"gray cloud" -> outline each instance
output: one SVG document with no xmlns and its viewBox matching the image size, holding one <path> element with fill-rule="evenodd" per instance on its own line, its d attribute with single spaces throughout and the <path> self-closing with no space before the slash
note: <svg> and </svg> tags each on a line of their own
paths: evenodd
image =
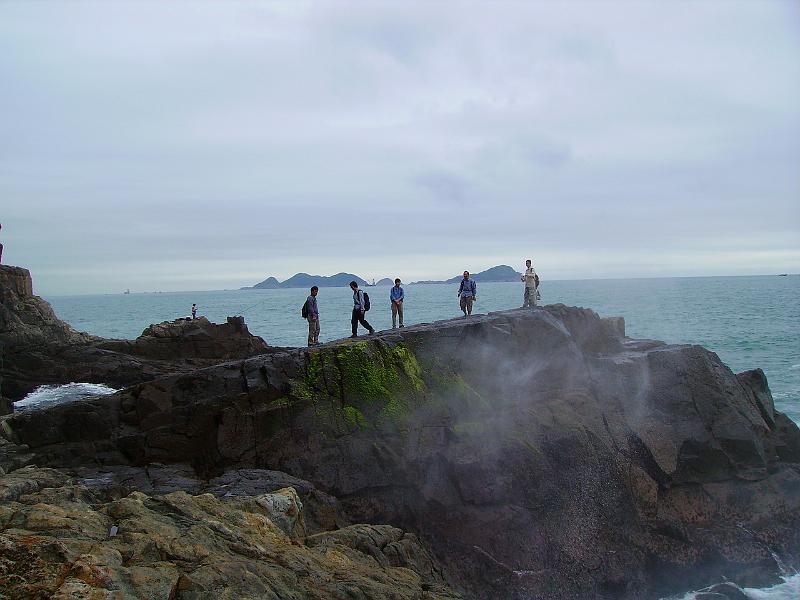
<svg viewBox="0 0 800 600">
<path fill-rule="evenodd" d="M 163 289 L 238 287 L 272 275 L 349 270 L 371 278 L 402 270 L 406 279 L 444 277 L 470 264 L 473 271 L 534 253 L 539 269 L 550 278 L 797 271 L 800 260 L 800 70 L 800 8 L 785 2 L 591 2 L 561 3 L 180 3 L 0 2 L 0 211 L 5 261 L 32 267 L 41 291 L 52 293 L 105 291 L 134 286 Z"/>
</svg>

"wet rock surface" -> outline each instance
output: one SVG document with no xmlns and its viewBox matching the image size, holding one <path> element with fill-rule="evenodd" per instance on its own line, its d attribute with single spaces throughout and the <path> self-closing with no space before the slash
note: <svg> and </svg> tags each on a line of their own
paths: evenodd
<svg viewBox="0 0 800 600">
<path fill-rule="evenodd" d="M 601 319 L 591 310 L 556 305 L 418 325 L 357 340 L 345 340 L 310 349 L 280 349 L 138 384 L 113 395 L 3 418 L 0 466 L 8 472 L 27 464 L 59 468 L 106 502 L 118 502 L 130 493 L 210 495 L 225 503 L 247 495 L 249 510 L 262 510 L 255 499 L 292 486 L 303 506 L 306 544 L 321 548 L 346 541 L 381 566 L 392 565 L 412 531 L 433 552 L 431 567 L 415 561 L 419 572 L 440 573 L 468 599 L 654 598 L 679 590 L 697 589 L 724 578 L 747 585 L 772 581 L 778 570 L 776 558 L 796 563 L 800 541 L 800 430 L 774 407 L 766 380 L 759 369 L 735 375 L 711 352 L 699 347 L 625 338 L 621 319 Z M 378 534 L 362 525 L 350 532 L 350 523 L 388 524 L 407 533 Z M 304 531 L 288 521 L 280 533 L 301 538 Z"/>
</svg>

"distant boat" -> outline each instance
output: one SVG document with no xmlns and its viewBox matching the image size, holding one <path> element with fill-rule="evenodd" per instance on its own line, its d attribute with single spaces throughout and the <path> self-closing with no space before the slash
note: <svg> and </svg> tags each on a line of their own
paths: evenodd
<svg viewBox="0 0 800 600">
<path fill-rule="evenodd" d="M 130 294 L 130 289 L 125 289 L 127 290 L 123 293 L 126 294 Z"/>
<path fill-rule="evenodd" d="M 786 273 L 781 273 L 783 274 L 779 274 L 778 276 L 783 277 L 785 277 L 789 275 Z"/>
</svg>

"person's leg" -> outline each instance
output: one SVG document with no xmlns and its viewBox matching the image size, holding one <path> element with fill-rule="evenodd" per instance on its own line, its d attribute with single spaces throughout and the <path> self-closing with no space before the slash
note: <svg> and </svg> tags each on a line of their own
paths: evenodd
<svg viewBox="0 0 800 600">
<path fill-rule="evenodd" d="M 398 309 L 399 321 L 399 325 L 401 328 L 404 327 L 403 314 L 403 302 L 401 302 L 396 306 L 398 306 L 397 311 Z"/>
<path fill-rule="evenodd" d="M 352 335 L 355 336 L 357 335 L 357 329 L 360 316 L 358 311 L 355 309 L 353 309 L 351 319 Z"/>
<path fill-rule="evenodd" d="M 365 327 L 370 333 L 374 333 L 374 328 L 367 322 L 365 318 L 365 314 L 361 313 L 359 313 L 359 321 L 363 327 Z"/>
<path fill-rule="evenodd" d="M 393 302 L 391 302 L 392 324 L 392 329 L 396 328 L 396 323 L 398 311 L 398 307 L 397 303 Z M 402 316 L 401 318 L 401 325 L 402 323 Z"/>
<path fill-rule="evenodd" d="M 530 296 L 530 303 L 532 307 L 538 306 L 537 297 L 537 290 L 532 288 L 529 292 Z"/>
<path fill-rule="evenodd" d="M 463 295 L 460 299 L 460 307 L 465 316 L 467 315 L 467 311 L 466 306 L 467 300 Z"/>
<path fill-rule="evenodd" d="M 531 289 L 526 286 L 524 289 L 524 297 L 523 306 L 521 307 L 525 308 L 530 307 L 530 293 Z"/>
<path fill-rule="evenodd" d="M 313 340 L 315 345 L 319 344 L 320 325 L 320 321 L 318 316 L 314 321 L 314 331 Z"/>
<path fill-rule="evenodd" d="M 308 319 L 308 339 L 307 343 L 309 347 L 314 344 L 314 340 L 315 320 L 309 317 Z"/>
<path fill-rule="evenodd" d="M 468 315 L 471 315 L 474 300 L 472 296 L 467 299 L 467 311 Z"/>
</svg>

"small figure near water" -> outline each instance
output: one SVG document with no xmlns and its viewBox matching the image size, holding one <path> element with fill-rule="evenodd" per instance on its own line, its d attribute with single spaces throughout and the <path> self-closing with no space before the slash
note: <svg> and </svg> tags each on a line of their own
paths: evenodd
<svg viewBox="0 0 800 600">
<path fill-rule="evenodd" d="M 392 319 L 392 329 L 396 329 L 396 322 L 399 314 L 399 324 L 400 328 L 404 328 L 403 317 L 403 313 L 404 291 L 400 284 L 401 284 L 401 279 L 397 278 L 394 280 L 395 284 L 390 291 L 390 296 Z"/>
<path fill-rule="evenodd" d="M 365 313 L 369 310 L 370 306 L 369 297 L 366 293 L 359 289 L 356 281 L 350 281 L 350 287 L 353 291 L 353 295 L 354 307 L 352 311 L 351 323 L 352 329 L 352 338 L 358 337 L 357 332 L 359 323 L 364 327 L 368 329 L 369 333 L 373 334 L 375 330 L 365 319 Z"/>
<path fill-rule="evenodd" d="M 195 303 L 193 303 L 192 306 L 191 310 L 191 314 L 192 320 L 195 320 L 197 317 L 197 307 Z"/>
<path fill-rule="evenodd" d="M 460 299 L 460 307 L 465 317 L 471 314 L 474 300 L 477 300 L 476 287 L 476 282 L 470 279 L 470 275 L 468 271 L 464 271 L 462 280 L 460 284 L 458 295 Z"/>
<path fill-rule="evenodd" d="M 2 253 L 3 247 L 2 243 L 0 243 L 0 264 L 2 261 Z M 2 224 L 0 224 L 0 231 L 2 228 Z"/>
<path fill-rule="evenodd" d="M 537 306 L 537 301 L 539 298 L 538 288 L 539 284 L 539 279 L 538 275 L 532 266 L 532 262 L 529 258 L 526 262 L 526 270 L 521 279 L 524 283 L 524 295 L 523 308 L 527 308 Z"/>
<path fill-rule="evenodd" d="M 308 322 L 308 346 L 315 346 L 319 344 L 320 324 L 318 306 L 317 302 L 318 286 L 311 286 L 310 293 L 303 307 L 302 316 L 306 318 Z"/>
</svg>

